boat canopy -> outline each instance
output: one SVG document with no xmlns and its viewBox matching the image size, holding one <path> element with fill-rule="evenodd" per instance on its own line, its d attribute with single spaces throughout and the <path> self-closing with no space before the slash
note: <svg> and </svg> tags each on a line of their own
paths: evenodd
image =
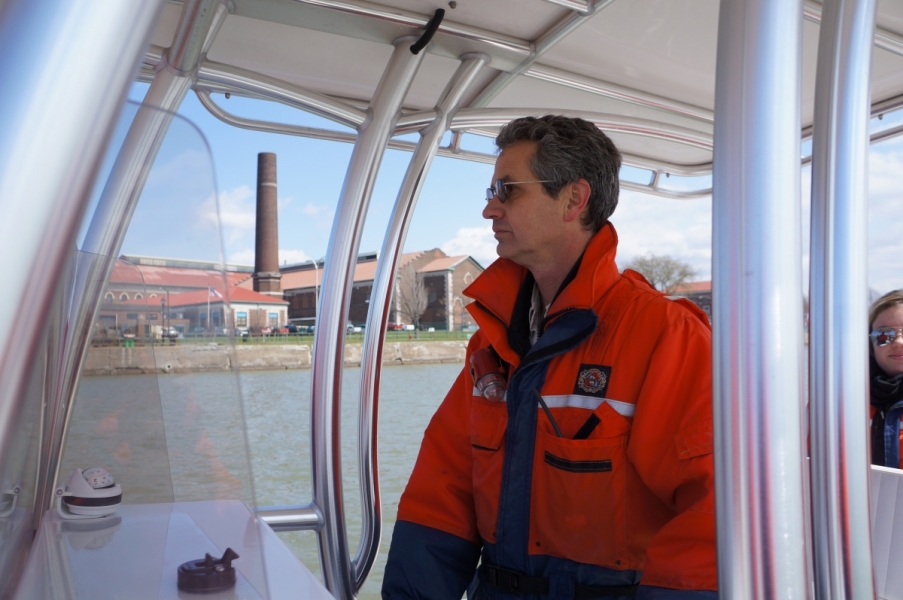
<svg viewBox="0 0 903 600">
<path fill-rule="evenodd" d="M 622 187 L 674 198 L 713 197 L 713 370 L 720 591 L 726 597 L 892 597 L 894 570 L 887 567 L 894 536 L 876 535 L 874 566 L 869 507 L 896 503 L 894 472 L 869 470 L 867 441 L 866 250 L 868 143 L 903 133 L 903 127 L 873 121 L 903 106 L 903 4 L 894 0 L 459 0 L 444 2 L 416 0 L 121 0 L 109 3 L 56 0 L 7 0 L 0 5 L 0 56 L 16 58 L 0 78 L 0 255 L 10 257 L 0 314 L 17 316 L 0 322 L 0 480 L 14 486 L 28 463 L 39 473 L 28 505 L 36 528 L 51 517 L 66 443 L 86 352 L 111 273 L 154 163 L 172 132 L 173 115 L 191 90 L 214 116 L 237 127 L 354 143 L 329 241 L 310 376 L 313 497 L 287 507 L 257 507 L 257 514 L 275 530 L 317 530 L 325 585 L 338 598 L 354 598 L 371 569 L 381 534 L 376 428 L 382 343 L 401 249 L 424 181 L 436 155 L 491 162 L 494 156 L 468 144 L 470 135 L 492 136 L 513 117 L 554 113 L 583 116 L 610 135 L 640 176 L 622 177 Z M 412 152 L 379 255 L 361 358 L 359 448 L 363 533 L 357 546 L 347 538 L 340 461 L 340 410 L 344 341 L 354 268 L 374 182 L 387 147 Z M 222 99 L 234 94 L 286 104 L 334 122 L 319 128 L 251 119 L 230 113 Z M 804 338 L 800 183 L 802 162 L 812 162 L 809 338 Z M 142 105 L 133 110 L 127 131 L 116 132 L 128 88 L 135 79 L 151 83 Z M 31 458 L 22 459 L 25 426 L 41 429 Z M 10 556 L 28 553 L 27 536 L 17 536 Z M 1 570 L 8 582 L 17 579 L 15 560 Z M 100 259 L 72 262 L 75 245 L 80 254 Z M 105 181 L 102 195 L 91 197 L 97 181 Z M 686 185 L 668 185 L 678 177 L 692 178 Z M 103 157 L 113 147 L 115 156 L 105 168 Z M 885 482 L 870 496 L 870 481 Z"/>
</svg>

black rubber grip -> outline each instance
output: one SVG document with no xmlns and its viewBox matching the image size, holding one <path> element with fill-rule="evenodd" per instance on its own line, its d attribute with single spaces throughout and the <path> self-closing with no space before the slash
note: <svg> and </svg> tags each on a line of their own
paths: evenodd
<svg viewBox="0 0 903 600">
<path fill-rule="evenodd" d="M 410 47 L 412 54 L 417 55 L 431 40 L 438 29 L 444 17 L 445 13 L 445 9 L 436 9 L 434 15 L 426 25 L 425 30 L 420 39 Z"/>
</svg>

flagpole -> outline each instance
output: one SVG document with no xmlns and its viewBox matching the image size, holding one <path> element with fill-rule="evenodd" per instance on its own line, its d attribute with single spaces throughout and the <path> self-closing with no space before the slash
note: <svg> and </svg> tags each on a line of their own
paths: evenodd
<svg viewBox="0 0 903 600">
<path fill-rule="evenodd" d="M 208 288 L 207 303 L 207 319 L 206 328 L 209 333 L 210 330 L 210 299 L 212 288 Z"/>
</svg>

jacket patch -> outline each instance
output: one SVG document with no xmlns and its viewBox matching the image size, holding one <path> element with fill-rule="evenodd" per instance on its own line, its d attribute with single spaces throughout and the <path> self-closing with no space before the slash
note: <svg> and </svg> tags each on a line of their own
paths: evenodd
<svg viewBox="0 0 903 600">
<path fill-rule="evenodd" d="M 594 396 L 604 398 L 606 393 L 611 373 L 611 367 L 602 365 L 581 364 L 579 368 L 576 382 L 573 394 Z"/>
</svg>

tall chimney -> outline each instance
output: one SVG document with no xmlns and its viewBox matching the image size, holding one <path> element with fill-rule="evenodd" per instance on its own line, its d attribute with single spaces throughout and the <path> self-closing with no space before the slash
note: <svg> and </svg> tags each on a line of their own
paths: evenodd
<svg viewBox="0 0 903 600">
<path fill-rule="evenodd" d="M 278 231 L 276 153 L 258 153 L 258 162 L 255 270 L 253 277 L 253 287 L 255 291 L 281 297 L 281 277 L 278 260 Z"/>
</svg>

